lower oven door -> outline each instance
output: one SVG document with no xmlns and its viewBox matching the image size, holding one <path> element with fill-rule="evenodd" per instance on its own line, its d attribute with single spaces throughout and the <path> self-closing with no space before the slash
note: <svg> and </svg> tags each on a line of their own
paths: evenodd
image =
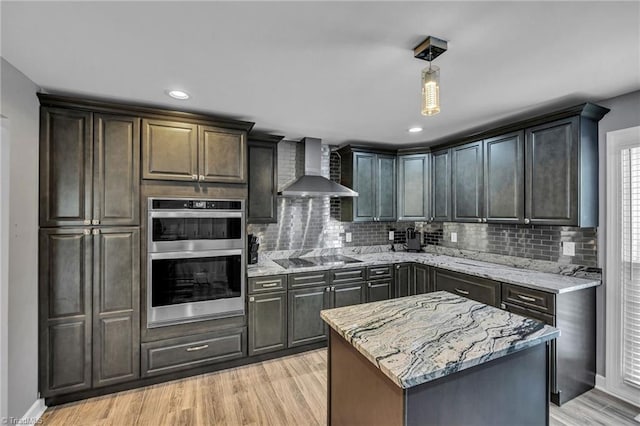
<svg viewBox="0 0 640 426">
<path fill-rule="evenodd" d="M 245 297 L 245 267 L 244 250 L 221 250 L 157 253 L 149 253 L 147 277 L 147 325 L 149 328 L 217 318 L 244 315 Z"/>
</svg>

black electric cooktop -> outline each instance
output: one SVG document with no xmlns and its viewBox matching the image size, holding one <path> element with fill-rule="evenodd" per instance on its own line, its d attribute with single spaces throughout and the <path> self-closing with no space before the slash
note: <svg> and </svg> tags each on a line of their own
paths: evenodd
<svg viewBox="0 0 640 426">
<path fill-rule="evenodd" d="M 335 255 L 331 256 L 309 257 L 300 258 L 296 258 L 274 259 L 274 262 L 287 269 L 291 269 L 308 267 L 319 266 L 340 266 L 353 263 L 360 263 L 361 261 L 350 257 L 339 255 Z"/>
</svg>

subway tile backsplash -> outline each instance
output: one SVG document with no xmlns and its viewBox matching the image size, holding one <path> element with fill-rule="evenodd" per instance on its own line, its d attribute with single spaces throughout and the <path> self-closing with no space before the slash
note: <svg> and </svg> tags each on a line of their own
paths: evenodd
<svg viewBox="0 0 640 426">
<path fill-rule="evenodd" d="M 395 229 L 394 243 L 405 242 L 406 228 L 415 226 L 417 230 L 423 232 L 423 243 L 446 247 L 593 267 L 597 267 L 597 229 L 568 227 L 507 224 L 443 223 L 409 222 L 378 222 L 364 223 L 340 221 L 340 200 L 326 198 L 296 198 L 278 197 L 278 224 L 248 224 L 248 231 L 261 237 L 261 251 L 351 247 L 390 244 L 387 231 Z M 278 144 L 278 182 L 280 190 L 302 174 L 304 167 L 304 145 L 296 142 L 283 141 Z M 335 153 L 331 153 L 328 145 L 322 145 L 322 174 L 336 181 L 340 181 L 340 157 Z M 567 241 L 576 242 L 576 257 L 563 256 L 561 243 Z M 451 232 L 457 233 L 457 243 L 451 243 Z M 346 235 L 349 231 L 352 235 L 352 242 L 346 243 Z"/>
</svg>

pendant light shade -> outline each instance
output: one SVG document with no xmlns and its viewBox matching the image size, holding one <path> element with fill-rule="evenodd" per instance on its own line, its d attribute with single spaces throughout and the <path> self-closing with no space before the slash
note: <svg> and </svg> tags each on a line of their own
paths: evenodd
<svg viewBox="0 0 640 426">
<path fill-rule="evenodd" d="M 422 71 L 422 103 L 421 114 L 425 116 L 431 116 L 440 113 L 440 104 L 439 91 L 440 87 L 439 68 L 436 66 L 430 66 Z"/>
<path fill-rule="evenodd" d="M 440 99 L 439 95 L 440 87 L 440 69 L 436 66 L 432 66 L 431 61 L 439 56 L 446 51 L 448 47 L 448 43 L 444 40 L 430 36 L 414 49 L 414 57 L 429 62 L 429 67 L 422 70 L 421 87 L 421 114 L 425 116 L 432 116 L 440 112 Z"/>
</svg>

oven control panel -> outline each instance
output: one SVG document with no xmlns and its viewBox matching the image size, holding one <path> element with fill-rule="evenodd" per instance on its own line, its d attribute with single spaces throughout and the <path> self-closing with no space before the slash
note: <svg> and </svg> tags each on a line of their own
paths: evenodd
<svg viewBox="0 0 640 426">
<path fill-rule="evenodd" d="M 205 210 L 242 210 L 242 201 L 238 200 L 213 200 L 191 199 L 151 199 L 151 209 L 156 210 L 190 210 L 194 209 Z"/>
</svg>

